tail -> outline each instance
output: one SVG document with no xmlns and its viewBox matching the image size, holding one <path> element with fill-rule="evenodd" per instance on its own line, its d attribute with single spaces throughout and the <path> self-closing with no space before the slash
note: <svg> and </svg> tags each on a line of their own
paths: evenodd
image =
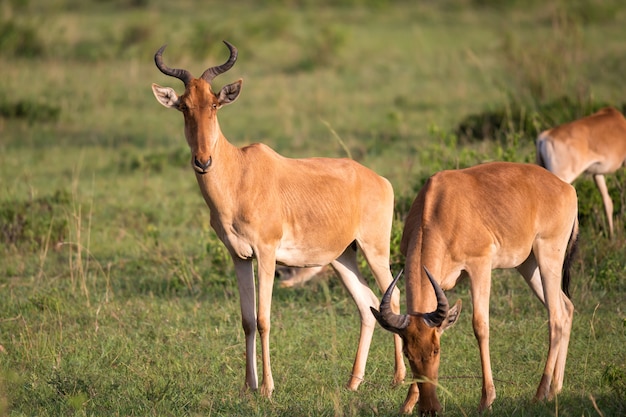
<svg viewBox="0 0 626 417">
<path fill-rule="evenodd" d="M 551 167 L 547 165 L 549 165 L 550 159 L 546 157 L 546 152 L 548 152 L 548 149 L 546 149 L 549 144 L 547 132 L 542 132 L 538 137 L 536 141 L 536 164 L 551 171 Z"/>
<path fill-rule="evenodd" d="M 566 251 L 563 265 L 562 276 L 562 290 L 568 298 L 571 298 L 569 293 L 570 273 L 570 268 L 577 251 L 578 244 L 579 230 L 579 225 L 578 220 L 576 217 L 575 219 L 572 230 L 568 243 Z"/>
</svg>

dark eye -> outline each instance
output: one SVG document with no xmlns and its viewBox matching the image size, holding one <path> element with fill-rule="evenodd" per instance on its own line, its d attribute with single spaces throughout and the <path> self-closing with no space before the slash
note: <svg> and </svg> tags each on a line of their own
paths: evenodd
<svg viewBox="0 0 626 417">
<path fill-rule="evenodd" d="M 439 353 L 439 348 L 435 348 L 437 349 L 434 349 L 433 353 L 434 355 L 438 355 Z"/>
<path fill-rule="evenodd" d="M 217 109 L 217 104 L 215 103 L 213 103 L 212 106 L 213 109 Z"/>
</svg>

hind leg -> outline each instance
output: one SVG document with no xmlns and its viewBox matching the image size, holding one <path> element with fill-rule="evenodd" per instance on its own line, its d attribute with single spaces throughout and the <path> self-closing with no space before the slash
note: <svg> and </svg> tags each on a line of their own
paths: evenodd
<svg viewBox="0 0 626 417">
<path fill-rule="evenodd" d="M 565 365 L 572 323 L 573 309 L 573 305 L 569 299 L 561 292 L 561 296 L 563 307 L 563 311 L 559 314 L 562 319 L 561 337 L 559 342 L 559 346 L 553 373 L 550 379 L 546 379 L 546 375 L 544 375 L 545 382 L 542 378 L 542 384 L 537 393 L 537 399 L 551 398 L 562 389 Z M 541 277 L 540 271 L 534 256 L 532 252 L 528 259 L 521 265 L 517 269 L 524 278 L 534 293 L 547 309 Z"/>
<path fill-rule="evenodd" d="M 344 285 L 350 294 L 358 308 L 361 320 L 360 337 L 356 355 L 351 375 L 347 387 L 350 390 L 357 390 L 364 377 L 366 363 L 376 321 L 370 310 L 370 306 L 377 306 L 378 300 L 359 272 L 357 263 L 356 250 L 349 246 L 340 257 L 333 261 L 331 264 L 340 277 Z"/>
<path fill-rule="evenodd" d="M 533 292 L 541 302 L 541 303 L 545 305 L 545 300 L 541 278 L 540 272 L 533 252 L 529 256 L 521 265 L 516 268 L 523 277 Z"/>
<path fill-rule="evenodd" d="M 571 330 L 573 318 L 574 307 L 571 301 L 566 297 L 564 293 L 561 293 L 564 312 L 564 317 L 562 333 L 562 337 L 560 341 L 560 347 L 555 367 L 549 396 L 553 396 L 561 390 L 563 385 L 564 372 Z M 540 273 L 533 255 L 531 254 L 530 258 L 517 268 L 541 302 L 545 305 L 545 301 Z"/>
<path fill-rule="evenodd" d="M 573 305 L 566 297 L 561 288 L 563 257 L 563 251 L 555 248 L 563 247 L 548 241 L 539 241 L 533 250 L 537 257 L 541 278 L 546 307 L 548 311 L 549 341 L 549 348 L 543 375 L 535 396 L 536 400 L 552 399 L 561 389 L 572 323 Z"/>
<path fill-rule="evenodd" d="M 612 240 L 614 236 L 613 227 L 613 203 L 608 191 L 604 175 L 597 174 L 593 176 L 596 185 L 602 197 L 604 208 L 605 214 L 608 224 L 609 236 Z"/>
<path fill-rule="evenodd" d="M 363 243 L 362 243 L 361 250 L 376 280 L 379 289 L 384 293 L 391 283 L 393 279 L 389 265 L 389 244 L 385 245 L 380 251 Z M 395 370 L 392 385 L 395 386 L 402 384 L 406 376 L 406 368 L 403 355 L 403 342 L 399 335 L 393 333 L 394 343 L 394 360 Z M 400 314 L 400 291 L 396 288 L 393 292 L 391 300 L 391 308 L 394 313 Z"/>
<path fill-rule="evenodd" d="M 561 391 L 563 386 L 563 381 L 569 343 L 573 321 L 574 306 L 570 299 L 562 293 L 562 298 L 564 318 L 561 343 L 557 360 L 553 377 L 550 396 L 552 397 Z"/>
</svg>

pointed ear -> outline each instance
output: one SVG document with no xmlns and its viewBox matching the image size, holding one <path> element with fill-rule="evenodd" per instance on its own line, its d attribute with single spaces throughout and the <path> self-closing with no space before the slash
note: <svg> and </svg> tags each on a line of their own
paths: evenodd
<svg viewBox="0 0 626 417">
<path fill-rule="evenodd" d="M 220 107 L 226 105 L 230 104 L 236 100 L 240 93 L 243 81 L 244 80 L 240 79 L 239 80 L 231 84 L 224 86 L 221 90 L 218 96 L 218 102 Z"/>
<path fill-rule="evenodd" d="M 441 325 L 437 330 L 441 333 L 455 324 L 460 314 L 462 305 L 462 301 L 459 299 L 452 308 L 449 309 L 448 314 Z"/>
<path fill-rule="evenodd" d="M 159 103 L 168 108 L 179 109 L 179 99 L 176 93 L 172 88 L 168 87 L 162 87 L 156 84 L 152 84 L 152 90 L 156 98 Z"/>
</svg>

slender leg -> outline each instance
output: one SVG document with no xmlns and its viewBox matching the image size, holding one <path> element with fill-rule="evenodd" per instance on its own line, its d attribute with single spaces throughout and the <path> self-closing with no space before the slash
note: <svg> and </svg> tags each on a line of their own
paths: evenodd
<svg viewBox="0 0 626 417">
<path fill-rule="evenodd" d="M 415 405 L 419 398 L 419 391 L 417 383 L 411 383 L 407 395 L 403 404 L 399 410 L 400 414 L 411 414 Z"/>
<path fill-rule="evenodd" d="M 573 306 L 564 294 L 562 294 L 564 306 L 568 304 L 571 306 L 571 314 L 569 312 L 569 324 L 567 329 L 564 329 L 563 337 L 560 342 L 560 350 L 558 354 L 555 368 L 552 376 L 551 389 L 551 394 L 547 395 L 550 396 L 561 390 L 562 384 L 569 337 L 569 332 L 571 328 L 571 319 L 573 312 Z M 521 268 L 517 268 L 526 280 L 533 291 L 538 297 L 544 306 L 547 306 L 543 292 L 542 282 L 539 268 L 535 266 L 534 270 L 529 273 L 529 269 Z M 541 391 L 544 399 L 545 396 L 546 384 L 550 383 L 547 378 L 542 384 Z M 557 391 L 552 392 L 553 388 Z M 569 310 L 567 306 L 565 308 Z"/>
<path fill-rule="evenodd" d="M 246 354 L 246 372 L 244 389 L 258 390 L 258 381 L 256 359 L 256 297 L 254 279 L 253 264 L 251 260 L 243 260 L 239 258 L 233 258 L 237 278 L 242 318 L 242 326 L 245 334 Z"/>
<path fill-rule="evenodd" d="M 562 384 L 562 370 L 557 368 L 565 366 L 565 357 L 561 357 L 561 353 L 566 353 L 569 340 L 571 325 L 571 320 L 569 316 L 569 305 L 564 300 L 565 296 L 561 289 L 561 277 L 564 252 L 554 248 L 564 247 L 549 241 L 538 241 L 535 250 L 542 277 L 542 282 L 545 299 L 545 305 L 548 311 L 549 341 L 549 348 L 543 375 L 535 396 L 536 400 L 550 399 L 558 392 L 557 385 Z M 553 380 L 554 376 L 559 377 L 561 381 Z M 573 312 L 573 305 L 571 311 Z"/>
<path fill-rule="evenodd" d="M 572 329 L 574 308 L 573 304 L 563 292 L 561 296 L 563 304 L 564 314 L 564 320 L 559 352 L 554 373 L 551 392 L 551 396 L 558 394 L 562 389 L 569 342 Z"/>
<path fill-rule="evenodd" d="M 562 335 L 559 342 L 560 346 L 549 390 L 547 397 L 551 397 L 561 391 L 563 383 L 565 365 L 566 361 L 569 341 L 573 319 L 574 308 L 572 302 L 561 291 L 561 297 L 564 315 L 563 316 Z M 540 272 L 533 253 L 531 253 L 531 256 L 517 269 L 524 277 L 541 302 L 547 307 L 544 295 Z M 546 398 L 546 389 L 545 385 L 548 381 L 543 382 L 540 393 L 539 390 L 537 394 L 538 399 Z"/>
<path fill-rule="evenodd" d="M 387 243 L 383 250 L 377 250 L 364 245 L 362 251 L 375 278 L 379 288 L 384 293 L 393 279 L 389 266 L 389 255 L 388 250 L 389 246 Z M 404 362 L 403 349 L 403 342 L 399 335 L 394 334 L 394 368 L 395 370 L 392 385 L 395 386 L 401 385 L 406 376 L 406 367 Z M 396 287 L 392 295 L 391 304 L 391 308 L 394 313 L 400 314 L 400 292 Z"/>
<path fill-rule="evenodd" d="M 261 341 L 263 376 L 261 387 L 261 395 L 265 397 L 270 398 L 274 389 L 274 383 L 271 370 L 270 351 L 271 308 L 274 276 L 275 272 L 275 262 L 274 249 L 263 254 L 257 254 L 259 296 L 257 326 Z"/>
<path fill-rule="evenodd" d="M 611 198 L 608 192 L 604 175 L 598 174 L 593 176 L 594 180 L 599 191 L 602 197 L 603 202 L 606 216 L 608 222 L 609 234 L 610 239 L 613 239 L 614 235 L 613 228 L 613 203 Z"/>
<path fill-rule="evenodd" d="M 377 306 L 378 300 L 372 291 L 361 276 L 358 270 L 356 255 L 356 251 L 349 246 L 341 256 L 331 263 L 333 267 L 339 275 L 343 283 L 355 302 L 360 313 L 361 325 L 359 342 L 351 376 L 347 385 L 348 390 L 356 390 L 362 381 L 364 376 L 366 363 L 376 321 L 370 310 L 370 306 Z"/>
<path fill-rule="evenodd" d="M 492 404 L 496 397 L 495 385 L 494 385 L 490 360 L 489 337 L 489 304 L 491 284 L 491 270 L 480 266 L 477 270 L 470 273 L 472 301 L 473 305 L 473 325 L 475 336 L 477 340 L 479 348 L 482 368 L 483 380 L 482 394 L 479 406 L 479 411 L 481 412 L 489 408 Z"/>
</svg>

